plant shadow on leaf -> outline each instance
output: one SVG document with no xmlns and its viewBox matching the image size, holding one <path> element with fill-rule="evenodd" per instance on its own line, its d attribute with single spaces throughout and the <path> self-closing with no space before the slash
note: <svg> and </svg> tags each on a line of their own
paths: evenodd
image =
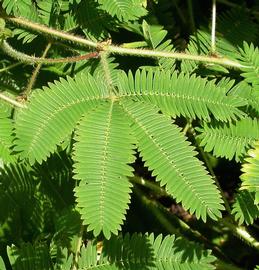
<svg viewBox="0 0 259 270">
<path fill-rule="evenodd" d="M 37 270 L 41 269 L 42 270 L 47 270 L 51 269 L 51 263 L 50 259 L 49 252 L 47 245 L 39 242 L 33 245 L 29 243 L 24 243 L 18 248 L 14 246 L 10 247 L 8 247 L 8 254 L 10 261 L 13 270 L 19 270 L 24 269 Z"/>
<path fill-rule="evenodd" d="M 110 240 L 105 240 L 103 244 L 102 257 L 107 260 L 112 264 L 116 265 L 117 269 L 142 270 L 147 270 L 151 268 L 151 267 L 155 267 L 156 260 L 153 247 L 151 242 L 147 235 L 133 234 L 130 238 L 130 234 L 126 234 L 124 238 L 120 237 L 112 236 Z"/>
</svg>

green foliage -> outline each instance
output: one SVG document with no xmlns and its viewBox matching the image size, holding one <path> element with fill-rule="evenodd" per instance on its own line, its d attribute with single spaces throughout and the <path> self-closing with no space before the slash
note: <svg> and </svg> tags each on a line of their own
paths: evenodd
<svg viewBox="0 0 259 270">
<path fill-rule="evenodd" d="M 2 2 L 2 5 L 5 10 L 7 14 L 13 13 L 15 16 L 19 16 L 23 15 L 28 14 L 29 11 L 32 3 L 31 0 L 19 0 L 19 4 L 18 5 L 18 0 L 4 0 L 0 2 Z"/>
<path fill-rule="evenodd" d="M 139 72 L 138 70 L 135 75 L 135 80 L 131 72 L 128 76 L 124 73 L 121 73 L 118 80 L 118 87 L 122 95 L 127 97 L 132 96 L 137 98 L 140 100 L 144 100 L 156 105 L 165 113 L 174 117 L 182 115 L 183 117 L 206 119 L 204 120 L 211 121 L 211 114 L 217 119 L 223 121 L 228 121 L 244 115 L 243 112 L 237 108 L 246 105 L 245 101 L 235 96 L 226 96 L 226 89 L 217 87 L 213 82 L 209 82 L 203 79 L 183 74 L 178 75 L 169 71 L 157 71 Z"/>
<path fill-rule="evenodd" d="M 242 73 L 242 75 L 248 83 L 252 83 L 251 84 L 254 89 L 254 91 L 258 91 L 259 89 L 259 49 L 257 48 L 252 44 L 249 45 L 246 41 L 245 43 L 244 41 L 243 50 L 241 50 L 241 54 L 242 58 L 241 59 L 243 63 L 246 67 L 243 68 L 244 73 Z"/>
<path fill-rule="evenodd" d="M 92 269 L 127 269 L 131 270 L 136 269 L 177 269 L 181 270 L 190 269 L 215 269 L 212 264 L 215 260 L 215 257 L 211 255 L 210 251 L 204 250 L 199 246 L 180 238 L 173 236 L 167 236 L 163 238 L 161 234 L 155 238 L 153 234 L 148 235 L 134 234 L 130 237 L 128 233 L 124 238 L 120 237 L 113 237 L 109 241 L 105 240 L 102 244 L 102 249 L 101 254 L 98 254 L 98 246 L 89 242 L 86 246 L 81 249 L 77 265 L 79 270 Z M 44 244 L 35 243 L 34 245 L 28 244 L 22 244 L 20 248 L 14 247 L 8 247 L 8 255 L 13 269 L 24 269 L 28 270 L 39 269 L 71 269 L 72 263 L 72 257 L 68 255 L 67 249 L 63 249 L 54 262 L 50 260 L 46 245 Z M 188 252 L 181 252 L 182 247 L 188 244 Z"/>
<path fill-rule="evenodd" d="M 246 118 L 241 120 L 234 123 L 230 123 L 226 125 L 218 122 L 213 122 L 205 125 L 201 128 L 197 129 L 201 134 L 197 137 L 201 140 L 200 145 L 205 147 L 203 148 L 208 152 L 213 151 L 214 156 L 221 157 L 225 157 L 229 159 L 235 158 L 236 161 L 240 161 L 246 153 L 248 148 L 252 146 L 255 141 L 259 139 L 259 124 L 257 119 Z"/>
<path fill-rule="evenodd" d="M 142 1 L 138 0 L 113 0 L 109 1 L 101 0 L 94 0 L 97 1 L 100 5 L 100 7 L 112 16 L 116 16 L 120 21 L 125 20 L 125 21 L 129 20 L 133 20 L 143 16 L 146 15 L 146 11 L 142 4 Z"/>
<path fill-rule="evenodd" d="M 205 269 L 253 269 L 259 262 L 251 260 L 245 265 L 244 258 L 258 258 L 259 146 L 259 54 L 258 44 L 259 22 L 256 18 L 258 11 L 252 0 L 247 7 L 245 1 L 218 1 L 215 51 L 213 47 L 207 3 L 201 1 L 89 0 L 1 0 L 0 12 L 0 92 L 0 269 L 11 270 L 50 269 L 54 270 L 119 269 L 138 270 Z M 233 239 L 238 236 L 235 242 L 240 259 L 232 255 Z"/>
<path fill-rule="evenodd" d="M 233 206 L 232 214 L 235 216 L 235 220 L 240 224 L 246 223 L 248 225 L 253 223 L 255 219 L 259 218 L 259 210 L 258 206 L 254 204 L 255 196 L 255 194 L 250 192 L 246 190 L 241 190 L 236 196 Z"/>
<path fill-rule="evenodd" d="M 13 162 L 15 159 L 15 157 L 11 155 L 12 153 L 11 149 L 12 145 L 13 137 L 14 139 L 13 132 L 13 123 L 12 119 L 5 117 L 1 117 L 0 120 L 0 127 L 1 125 L 0 134 L 0 154 L 2 161 L 6 163 Z"/>
<path fill-rule="evenodd" d="M 149 25 L 144 19 L 142 25 L 143 35 L 144 37 L 147 42 L 148 46 L 153 49 L 163 51 L 170 52 L 174 51 L 173 46 L 171 43 L 171 40 L 164 40 L 168 33 L 163 27 L 155 25 Z M 167 59 L 163 58 L 158 60 L 158 64 L 161 69 L 165 70 L 169 70 L 172 72 L 174 69 L 175 64 L 175 60 L 173 59 Z"/>
<path fill-rule="evenodd" d="M 56 150 L 56 144 L 60 143 L 71 132 L 82 115 L 87 113 L 86 117 L 80 120 L 77 133 L 73 159 L 78 163 L 75 167 L 76 179 L 81 180 L 80 186 L 76 189 L 77 203 L 85 223 L 89 225 L 88 229 L 93 230 L 96 236 L 102 231 L 108 239 L 111 232 L 116 234 L 122 221 L 129 202 L 129 185 L 126 176 L 132 176 L 126 164 L 134 161 L 131 149 L 133 148 L 132 144 L 135 140 L 147 165 L 153 172 L 166 188 L 168 192 L 199 218 L 205 221 L 208 214 L 213 220 L 221 216 L 219 210 L 222 210 L 221 200 L 216 188 L 201 164 L 194 158 L 195 154 L 185 141 L 184 137 L 178 135 L 179 131 L 165 118 L 159 116 L 156 110 L 141 102 L 143 94 L 137 89 L 132 89 L 130 94 L 123 93 L 126 89 L 125 75 L 117 81 L 119 92 L 117 97 L 109 96 L 105 85 L 89 75 L 84 77 L 80 76 L 73 80 L 69 78 L 51 85 L 43 92 L 36 92 L 27 108 L 21 110 L 17 117 L 16 134 L 18 139 L 16 143 L 16 151 L 21 151 L 20 156 L 27 157 L 32 164 L 36 161 L 41 162 L 52 152 Z M 141 85 L 153 94 L 152 81 L 165 83 L 162 89 L 175 88 L 169 84 L 177 82 L 176 76 L 171 78 L 170 73 L 148 73 L 145 80 L 145 73 L 137 73 L 135 85 Z M 216 116 L 224 120 L 232 114 L 225 115 L 223 110 L 217 110 L 217 105 L 210 108 Z M 133 122 L 133 130 L 134 140 L 127 136 L 131 132 L 129 126 Z M 200 91 L 199 79 L 198 84 L 194 84 L 193 91 Z M 164 135 L 166 130 L 174 138 L 175 142 Z M 124 156 L 118 156 L 118 149 L 124 149 Z M 117 191 L 116 186 L 118 181 L 126 181 L 124 182 Z M 140 96 L 140 100 L 131 101 L 133 95 Z M 202 115 L 202 110 L 198 104 L 197 109 L 198 115 Z M 113 198 L 116 194 L 118 202 L 115 206 Z M 123 121 L 126 125 L 122 127 L 121 120 L 127 115 Z M 112 216 L 107 210 L 116 211 Z M 45 120 L 40 122 L 44 115 L 48 115 Z M 203 187 L 202 192 L 199 193 L 201 182 Z M 233 117 L 238 110 L 233 108 Z M 190 78 L 190 83 L 195 82 L 194 78 Z M 49 105 L 45 107 L 39 106 L 44 103 Z M 96 216 L 96 208 L 101 210 Z M 133 77 L 129 73 L 129 82 Z M 180 76 L 179 83 L 184 80 Z M 147 151 L 146 147 L 151 151 L 152 155 Z M 100 172 L 95 176 L 94 171 Z M 127 119 L 132 119 L 128 124 Z M 197 178 L 197 183 L 192 181 Z M 102 94 L 98 95 L 98 89 Z M 106 104 L 106 100 L 112 100 Z M 101 148 L 98 151 L 97 144 Z M 155 83 L 153 88 L 157 89 Z M 205 89 L 204 81 L 202 85 Z M 150 126 L 151 122 L 155 126 Z M 181 192 L 186 189 L 186 193 Z M 91 198 L 89 203 L 87 198 Z M 176 103 L 175 107 L 180 106 Z M 94 109 L 95 113 L 90 111 Z M 188 80 L 187 76 L 184 81 Z"/>
<path fill-rule="evenodd" d="M 249 150 L 248 153 L 248 157 L 246 158 L 241 170 L 242 170 L 243 174 L 241 176 L 242 184 L 242 188 L 246 189 L 251 192 L 255 192 L 255 196 L 254 203 L 257 205 L 259 202 L 259 192 L 258 175 L 259 165 L 258 167 L 259 157 L 259 146 L 257 141 L 254 146 L 254 149 Z"/>
</svg>

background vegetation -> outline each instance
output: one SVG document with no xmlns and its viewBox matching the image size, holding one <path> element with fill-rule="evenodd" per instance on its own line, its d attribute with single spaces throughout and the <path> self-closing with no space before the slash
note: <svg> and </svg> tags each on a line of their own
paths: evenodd
<svg viewBox="0 0 259 270">
<path fill-rule="evenodd" d="M 51 269 L 79 270 L 96 269 L 257 269 L 259 245 L 259 121 L 259 1 L 144 0 L 0 0 L 0 155 L 1 166 L 0 183 L 0 269 L 26 270 Z"/>
</svg>

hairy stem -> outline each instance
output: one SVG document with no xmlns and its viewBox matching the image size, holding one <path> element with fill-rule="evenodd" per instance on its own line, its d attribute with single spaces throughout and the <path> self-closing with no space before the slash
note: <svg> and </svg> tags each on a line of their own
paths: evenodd
<svg viewBox="0 0 259 270">
<path fill-rule="evenodd" d="M 99 53 L 97 52 L 93 52 L 83 55 L 71 57 L 55 59 L 42 58 L 38 57 L 31 56 L 13 49 L 6 41 L 3 41 L 1 45 L 1 49 L 8 55 L 13 58 L 23 63 L 32 64 L 30 65 L 37 64 L 48 64 L 65 63 L 69 63 L 86 60 L 92 58 L 98 57 Z"/>
<path fill-rule="evenodd" d="M 157 58 L 170 58 L 182 60 L 190 60 L 211 63 L 219 64 L 235 68 L 239 68 L 246 67 L 238 62 L 222 57 L 205 56 L 188 54 L 186 53 L 180 53 L 160 51 L 156 51 L 144 49 L 135 49 L 125 48 L 118 46 L 111 45 L 109 46 L 106 45 L 105 47 L 101 44 L 79 37 L 61 31 L 55 30 L 45 26 L 35 23 L 34 23 L 22 18 L 5 17 L 5 19 L 22 27 L 29 28 L 29 29 L 50 35 L 56 38 L 60 38 L 69 41 L 73 42 L 79 45 L 96 48 L 100 50 L 104 50 L 110 53 L 115 54 L 128 55 L 144 57 Z"/>
<path fill-rule="evenodd" d="M 53 29 L 44 25 L 39 24 L 25 19 L 26 18 L 16 17 L 11 17 L 7 16 L 3 18 L 13 23 L 23 27 L 26 28 L 31 29 L 35 31 L 40 33 L 44 33 L 52 37 L 53 38 L 58 38 L 72 42 L 85 46 L 91 47 L 95 47 L 96 48 L 98 44 L 95 42 L 79 37 L 69 34 L 65 32 Z"/>
<path fill-rule="evenodd" d="M 5 101 L 14 106 L 21 108 L 25 108 L 26 106 L 23 104 L 15 100 L 14 100 L 7 96 L 1 93 L 0 94 L 0 99 L 4 100 Z"/>
<path fill-rule="evenodd" d="M 39 63 L 34 70 L 32 75 L 29 81 L 25 91 L 24 91 L 23 95 L 26 97 L 28 97 L 29 96 L 36 81 L 36 79 L 42 66 L 42 63 Z M 48 43 L 43 53 L 41 58 L 45 58 L 47 54 L 51 47 L 51 43 Z"/>
<path fill-rule="evenodd" d="M 110 71 L 107 56 L 108 58 L 108 53 L 104 51 L 100 53 L 100 60 L 104 74 L 105 80 L 106 82 L 110 93 L 108 94 L 112 95 L 113 85 L 113 84 Z"/>
<path fill-rule="evenodd" d="M 161 51 L 157 51 L 145 49 L 131 49 L 114 46 L 110 45 L 107 50 L 111 53 L 125 55 L 129 55 L 142 57 L 157 58 L 171 58 L 181 60 L 192 60 L 194 61 L 210 63 L 219 64 L 231 67 L 240 68 L 245 67 L 245 66 L 235 61 L 233 61 L 227 58 L 221 57 L 204 56 L 185 53 L 169 52 Z"/>
<path fill-rule="evenodd" d="M 214 53 L 216 52 L 216 0 L 212 0 L 212 20 L 211 37 L 211 52 Z"/>
</svg>

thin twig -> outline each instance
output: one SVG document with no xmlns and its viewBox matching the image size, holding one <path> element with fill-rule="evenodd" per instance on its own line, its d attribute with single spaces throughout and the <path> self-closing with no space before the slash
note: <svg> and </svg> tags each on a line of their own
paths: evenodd
<svg viewBox="0 0 259 270">
<path fill-rule="evenodd" d="M 184 25 L 188 24 L 187 23 L 186 19 L 181 9 L 180 7 L 179 9 L 178 2 L 177 4 L 176 0 L 173 0 L 173 3 L 178 14 Z"/>
<path fill-rule="evenodd" d="M 237 236 L 246 242 L 246 243 L 259 251 L 259 242 L 249 233 L 245 227 L 238 226 L 224 219 L 222 219 L 221 222 L 227 227 Z"/>
<path fill-rule="evenodd" d="M 216 0 L 212 0 L 212 20 L 211 37 L 211 52 L 214 53 L 216 52 Z"/>
<path fill-rule="evenodd" d="M 0 73 L 2 73 L 14 68 L 22 64 L 23 63 L 17 62 L 19 63 L 15 63 L 1 69 L 0 68 Z"/>
<path fill-rule="evenodd" d="M 29 96 L 36 81 L 36 79 L 42 66 L 42 63 L 39 63 L 34 70 L 32 76 L 31 76 L 25 91 L 23 93 L 24 96 L 27 97 Z M 48 43 L 43 53 L 41 58 L 45 58 L 47 54 L 51 47 L 51 43 Z"/>
<path fill-rule="evenodd" d="M 192 0 L 188 0 L 188 12 L 190 17 L 190 21 L 191 31 L 194 33 L 196 33 L 195 20 L 194 22 L 193 9 Z"/>
<path fill-rule="evenodd" d="M 150 181 L 146 180 L 143 178 L 138 176 L 134 176 L 134 177 L 129 178 L 132 183 L 135 183 L 145 187 L 151 190 L 157 194 L 164 196 L 170 196 L 165 190 L 157 185 L 157 184 Z"/>
<path fill-rule="evenodd" d="M 12 105 L 20 108 L 24 108 L 26 107 L 25 105 L 21 103 L 16 101 L 17 100 L 14 100 L 7 96 L 1 93 L 0 94 L 0 99 L 1 99 L 7 102 Z"/>
<path fill-rule="evenodd" d="M 80 254 L 80 252 L 82 244 L 83 234 L 84 230 L 84 226 L 82 224 L 81 226 L 79 236 L 77 243 L 74 259 L 73 264 L 71 270 L 77 270 L 78 268 L 78 262 Z"/>
</svg>

